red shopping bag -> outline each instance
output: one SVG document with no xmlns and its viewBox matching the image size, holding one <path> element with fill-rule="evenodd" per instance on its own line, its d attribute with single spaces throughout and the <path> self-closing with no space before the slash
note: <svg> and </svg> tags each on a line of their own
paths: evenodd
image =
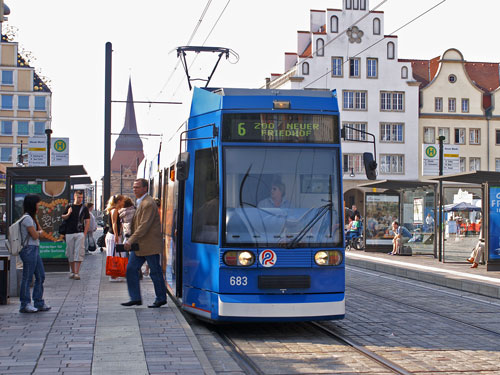
<svg viewBox="0 0 500 375">
<path fill-rule="evenodd" d="M 128 258 L 115 256 L 107 256 L 106 263 L 106 275 L 116 278 L 117 277 L 126 277 L 126 271 L 128 262 Z"/>
</svg>

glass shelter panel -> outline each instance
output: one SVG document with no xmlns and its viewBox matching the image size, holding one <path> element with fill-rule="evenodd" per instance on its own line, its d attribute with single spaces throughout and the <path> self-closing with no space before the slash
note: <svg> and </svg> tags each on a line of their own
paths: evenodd
<svg viewBox="0 0 500 375">
<path fill-rule="evenodd" d="M 342 246 L 341 225 L 341 199 L 342 193 L 339 180 L 341 175 L 339 149 L 324 148 L 320 149 L 306 148 L 264 147 L 228 147 L 224 149 L 225 167 L 224 198 L 224 240 L 227 245 L 267 246 L 294 248 L 297 247 Z"/>
<path fill-rule="evenodd" d="M 453 262 L 457 261 L 462 262 L 469 258 L 471 252 L 482 236 L 482 193 L 481 188 L 459 187 L 444 187 L 444 201 L 443 213 L 444 219 L 444 234 L 443 257 L 444 261 Z"/>
<path fill-rule="evenodd" d="M 435 211 L 435 196 L 433 187 L 427 188 L 420 188 L 413 190 L 406 190 L 402 191 L 402 226 L 407 229 L 411 236 L 408 240 L 408 244 L 412 249 L 413 254 L 427 254 L 434 255 L 435 229 L 436 218 Z"/>
<path fill-rule="evenodd" d="M 365 204 L 366 245 L 384 245 L 391 246 L 394 235 L 391 226 L 394 219 L 399 221 L 400 205 L 400 198 L 398 194 L 374 193 L 367 193 Z"/>
</svg>

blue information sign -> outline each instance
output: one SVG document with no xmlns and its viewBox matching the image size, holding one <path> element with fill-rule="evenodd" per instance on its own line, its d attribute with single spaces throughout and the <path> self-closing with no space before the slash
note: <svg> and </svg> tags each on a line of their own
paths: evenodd
<svg viewBox="0 0 500 375">
<path fill-rule="evenodd" d="M 500 260 L 500 186 L 489 187 L 489 239 L 488 260 Z"/>
</svg>

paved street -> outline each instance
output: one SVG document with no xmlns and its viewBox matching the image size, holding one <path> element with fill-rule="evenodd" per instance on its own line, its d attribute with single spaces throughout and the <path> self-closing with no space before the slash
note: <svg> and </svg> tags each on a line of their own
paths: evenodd
<svg viewBox="0 0 500 375">
<path fill-rule="evenodd" d="M 50 312 L 20 315 L 18 298 L 11 298 L 10 305 L 0 305 L 0 374 L 211 374 L 232 375 L 259 372 L 266 374 L 327 374 L 350 373 L 383 374 L 392 372 L 337 339 L 329 337 L 308 323 L 222 325 L 217 331 L 228 337 L 229 341 L 215 331 L 213 326 L 188 318 L 189 324 L 170 300 L 168 308 L 148 309 L 146 305 L 154 300 L 153 286 L 149 278 L 142 281 L 143 306 L 125 309 L 119 303 L 128 300 L 126 282 L 110 282 L 103 272 L 105 254 L 98 253 L 86 256 L 79 281 L 68 279 L 68 273 L 47 273 L 44 298 L 53 308 Z M 327 328 L 412 373 L 421 374 L 500 374 L 500 298 L 500 272 L 485 272 L 485 266 L 472 271 L 467 264 L 443 264 L 430 257 L 390 257 L 384 254 L 349 252 L 347 256 L 347 315 L 343 321 L 320 322 Z"/>
<path fill-rule="evenodd" d="M 109 282 L 107 277 L 103 275 L 104 255 L 98 253 L 94 255 L 87 255 L 83 264 L 80 281 L 70 280 L 67 273 L 47 273 L 44 296 L 53 309 L 48 312 L 32 314 L 19 314 L 19 298 L 11 298 L 10 304 L 0 306 L 0 374 L 7 374 L 92 374 L 209 374 L 213 372 L 192 332 L 176 308 L 168 307 L 157 309 L 148 309 L 146 304 L 154 302 L 153 286 L 149 279 L 145 279 L 142 284 L 144 306 L 134 308 L 124 308 L 119 303 L 129 300 L 125 282 Z"/>
</svg>

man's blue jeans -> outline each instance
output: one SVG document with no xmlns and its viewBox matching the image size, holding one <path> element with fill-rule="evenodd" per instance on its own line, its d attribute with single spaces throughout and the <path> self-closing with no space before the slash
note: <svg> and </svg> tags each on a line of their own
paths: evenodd
<svg viewBox="0 0 500 375">
<path fill-rule="evenodd" d="M 142 300 L 141 296 L 139 280 L 139 271 L 146 260 L 150 269 L 150 276 L 153 283 L 156 296 L 155 302 L 159 302 L 166 301 L 166 287 L 160 263 L 160 256 L 159 254 L 147 256 L 137 256 L 134 252 L 130 252 L 126 274 L 128 290 L 131 301 L 137 301 Z"/>
<path fill-rule="evenodd" d="M 23 263 L 23 271 L 20 292 L 21 309 L 25 307 L 26 305 L 31 303 L 30 290 L 30 285 L 33 275 L 35 275 L 35 281 L 33 291 L 33 299 L 35 308 L 44 306 L 43 293 L 43 285 L 45 278 L 45 273 L 39 250 L 39 246 L 33 245 L 28 245 L 23 248 L 19 254 Z"/>
</svg>

